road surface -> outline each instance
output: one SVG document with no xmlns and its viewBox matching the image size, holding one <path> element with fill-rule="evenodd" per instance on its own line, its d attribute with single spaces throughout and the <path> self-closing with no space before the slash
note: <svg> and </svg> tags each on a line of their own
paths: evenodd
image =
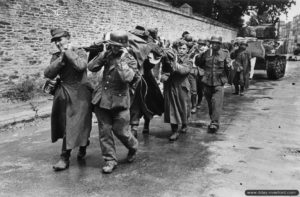
<svg viewBox="0 0 300 197">
<path fill-rule="evenodd" d="M 116 170 L 110 175 L 105 175 L 100 172 L 103 162 L 99 145 L 97 127 L 95 122 L 91 135 L 91 144 L 88 148 L 86 160 L 82 162 L 76 161 L 77 148 L 72 153 L 70 168 L 62 172 L 54 172 L 51 167 L 59 158 L 61 141 L 52 145 L 50 141 L 50 122 L 49 118 L 29 123 L 17 125 L 0 134 L 0 196 L 52 196 L 73 196 L 77 197 L 91 196 L 136 197 L 147 196 L 169 197 L 180 196 L 216 197 L 240 197 L 245 196 L 245 189 L 300 189 L 300 64 L 296 62 L 288 62 L 286 77 L 276 81 L 267 81 L 265 72 L 257 71 L 248 92 L 243 96 L 232 95 L 232 89 L 227 87 L 225 93 L 224 113 L 221 120 L 222 124 L 219 133 L 215 135 L 206 133 L 209 120 L 205 99 L 198 113 L 192 116 L 188 134 L 182 134 L 177 142 L 171 144 L 167 139 L 171 133 L 169 124 L 164 124 L 161 117 L 156 117 L 151 123 L 150 136 L 139 133 L 138 139 L 140 144 L 137 160 L 131 164 L 124 162 L 128 151 L 117 141 L 117 151 L 120 164 Z"/>
</svg>

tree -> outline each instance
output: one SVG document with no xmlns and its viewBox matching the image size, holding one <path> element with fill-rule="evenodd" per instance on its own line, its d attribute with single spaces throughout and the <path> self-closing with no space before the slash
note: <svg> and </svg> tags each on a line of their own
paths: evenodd
<svg viewBox="0 0 300 197">
<path fill-rule="evenodd" d="M 274 22 L 278 16 L 282 14 L 282 13 L 287 14 L 290 7 L 295 4 L 295 0 L 159 0 L 162 1 L 169 2 L 172 6 L 178 7 L 185 3 L 187 3 L 193 7 L 194 12 L 218 20 L 218 21 L 226 23 L 235 27 L 241 27 L 243 24 L 242 15 L 250 15 L 251 11 L 255 13 L 259 17 L 265 14 L 267 17 L 264 16 L 263 18 L 267 19 L 268 22 Z"/>
</svg>

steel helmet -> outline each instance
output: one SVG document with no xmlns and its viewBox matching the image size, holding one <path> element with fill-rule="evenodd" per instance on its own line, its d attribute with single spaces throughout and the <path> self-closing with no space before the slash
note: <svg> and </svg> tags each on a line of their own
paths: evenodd
<svg viewBox="0 0 300 197">
<path fill-rule="evenodd" d="M 222 42 L 222 37 L 220 36 L 221 37 L 213 36 L 212 36 L 210 40 L 210 42 L 213 42 L 221 44 Z"/>
<path fill-rule="evenodd" d="M 111 32 L 110 34 L 110 38 L 109 43 L 112 45 L 120 46 L 123 47 L 127 47 L 128 45 L 128 36 L 126 32 L 124 31 L 114 31 L 116 32 Z"/>
<path fill-rule="evenodd" d="M 206 41 L 203 39 L 198 39 L 197 43 L 199 44 L 206 45 Z"/>
<path fill-rule="evenodd" d="M 248 46 L 248 43 L 246 39 L 244 39 L 240 41 L 239 44 L 242 45 Z"/>
</svg>

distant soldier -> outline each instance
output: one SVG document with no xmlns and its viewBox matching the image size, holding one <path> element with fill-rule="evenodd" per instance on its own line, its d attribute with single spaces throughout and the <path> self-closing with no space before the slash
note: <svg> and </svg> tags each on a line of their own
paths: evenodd
<svg viewBox="0 0 300 197">
<path fill-rule="evenodd" d="M 152 41 L 150 41 L 156 44 L 159 44 L 158 31 L 158 29 L 156 28 L 150 28 L 146 30 L 149 32 L 149 38 L 153 40 Z"/>
<path fill-rule="evenodd" d="M 235 71 L 233 67 L 234 66 L 231 66 L 229 69 L 228 78 L 228 84 L 233 85 L 233 81 L 235 73 Z M 239 49 L 239 42 L 237 41 L 233 41 L 232 48 L 230 52 L 231 55 L 234 51 L 235 51 Z M 236 60 L 232 59 L 231 64 L 231 65 L 234 64 L 232 63 Z"/>
<path fill-rule="evenodd" d="M 250 63 L 251 55 L 246 50 L 246 49 L 248 45 L 246 40 L 242 40 L 239 44 L 239 48 L 231 53 L 231 59 L 234 59 L 233 66 L 234 73 L 233 76 L 233 83 L 235 87 L 235 92 L 234 94 L 243 96 L 244 92 L 244 90 L 248 88 L 249 84 L 250 71 L 251 67 L 251 61 Z"/>
<path fill-rule="evenodd" d="M 50 30 L 52 37 L 51 42 L 54 42 L 59 50 L 59 52 L 53 54 L 50 64 L 45 70 L 44 73 L 45 77 L 53 79 L 57 76 L 59 76 L 61 82 L 55 92 L 53 102 L 51 117 L 51 132 L 52 142 L 56 142 L 58 139 L 63 138 L 61 157 L 57 164 L 52 167 L 55 171 L 66 170 L 69 166 L 69 159 L 72 149 L 79 146 L 78 159 L 83 159 L 86 154 L 86 148 L 88 145 L 92 122 L 92 107 L 91 103 L 92 95 L 92 89 L 87 79 L 87 56 L 84 50 L 76 48 L 71 45 L 70 36 L 69 32 L 59 28 Z"/>
<path fill-rule="evenodd" d="M 193 43 L 193 39 L 189 32 L 188 31 L 184 31 L 182 34 L 182 37 L 174 41 L 172 45 L 172 48 L 176 50 L 174 51 L 177 51 L 178 45 L 179 42 L 183 40 L 186 42 L 188 49 L 188 53 L 189 51 L 193 46 L 192 47 Z"/>
<path fill-rule="evenodd" d="M 182 38 L 182 40 L 186 40 L 186 37 L 190 36 L 190 33 L 188 31 L 184 31 L 182 34 L 181 40 Z"/>
<path fill-rule="evenodd" d="M 128 45 L 128 36 L 126 32 L 121 31 L 119 32 L 111 32 L 109 41 L 110 49 L 106 51 L 106 46 L 104 46 L 104 50 L 88 64 L 88 69 L 93 72 L 97 72 L 104 66 L 102 83 L 97 88 L 94 93 L 92 104 L 94 104 L 94 110 L 98 120 L 100 145 L 102 150 L 102 154 L 105 161 L 105 165 L 102 169 L 103 173 L 111 173 L 116 168 L 117 164 L 116 149 L 113 135 L 115 135 L 125 146 L 129 151 L 127 157 L 127 162 L 133 162 L 136 156 L 138 145 L 138 141 L 129 130 L 130 112 L 129 113 L 130 103 L 129 83 L 130 84 L 134 78 L 137 68 L 137 61 L 128 52 L 126 48 Z"/>
<path fill-rule="evenodd" d="M 225 70 L 228 66 L 229 62 L 231 61 L 228 52 L 224 51 L 221 47 L 222 41 L 222 37 L 212 36 L 210 42 L 212 47 L 204 53 L 197 62 L 197 66 L 204 69 L 204 75 L 202 79 L 204 86 L 204 94 L 206 98 L 208 104 L 210 119 L 211 117 L 211 122 L 209 126 L 209 132 L 214 133 L 219 129 L 219 123 L 220 115 L 222 111 L 223 104 L 224 90 L 224 84 L 227 83 L 227 78 Z"/>
<path fill-rule="evenodd" d="M 193 63 L 193 65 L 190 71 L 190 73 L 188 77 L 188 80 L 190 84 L 190 88 L 191 98 L 190 103 L 191 101 L 191 113 L 196 113 L 197 95 L 197 79 L 199 74 L 199 70 L 195 64 Z M 188 58 L 191 60 L 189 61 L 195 62 L 193 61 L 196 54 L 199 53 L 198 45 L 192 41 L 192 37 L 188 35 L 184 38 L 186 38 L 188 49 Z"/>
<path fill-rule="evenodd" d="M 135 35 L 148 42 L 154 42 L 154 38 L 153 40 L 152 36 L 150 36 L 149 31 L 144 28 L 143 26 L 138 25 L 133 29 L 129 31 L 129 32 Z"/>
<path fill-rule="evenodd" d="M 198 71 L 197 80 L 197 108 L 200 108 L 203 96 L 203 84 L 202 79 L 204 74 L 204 70 L 201 68 L 196 65 L 196 61 L 200 59 L 202 54 L 206 51 L 208 50 L 207 44 L 205 40 L 201 39 L 200 38 L 197 42 L 197 51 L 193 59 L 193 64 L 197 67 Z"/>
</svg>

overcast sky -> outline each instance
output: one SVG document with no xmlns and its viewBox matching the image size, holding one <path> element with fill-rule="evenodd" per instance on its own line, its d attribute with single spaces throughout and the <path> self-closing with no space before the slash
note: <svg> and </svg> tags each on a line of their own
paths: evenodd
<svg viewBox="0 0 300 197">
<path fill-rule="evenodd" d="M 280 18 L 281 20 L 286 21 L 292 21 L 294 16 L 295 16 L 300 14 L 300 0 L 296 0 L 296 5 L 293 5 L 289 11 L 288 12 L 288 17 L 285 17 L 287 16 L 283 14 Z"/>
</svg>

